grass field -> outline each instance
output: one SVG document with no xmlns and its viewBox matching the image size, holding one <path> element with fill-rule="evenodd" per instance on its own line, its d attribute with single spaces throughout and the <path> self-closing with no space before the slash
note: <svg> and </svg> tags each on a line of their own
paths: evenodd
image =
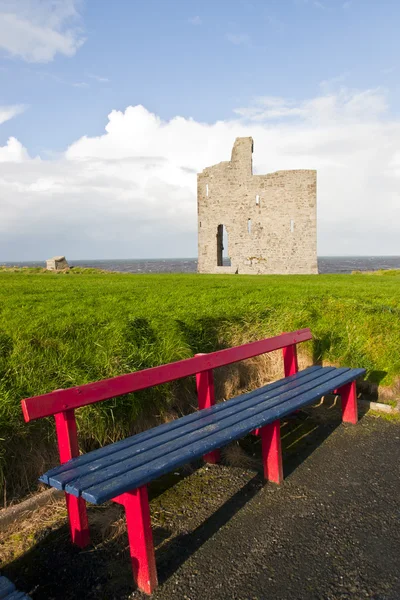
<svg viewBox="0 0 400 600">
<path fill-rule="evenodd" d="M 22 398 L 176 360 L 237 343 L 309 326 L 316 339 L 304 348 L 313 359 L 353 367 L 366 367 L 369 380 L 388 390 L 395 389 L 400 372 L 400 272 L 377 275 L 264 276 L 148 275 L 107 274 L 77 269 L 65 274 L 42 273 L 40 269 L 17 271 L 0 269 L 0 483 L 4 497 L 9 499 L 22 488 L 28 489 L 39 470 L 47 463 L 45 449 L 54 436 L 52 420 L 25 425 L 19 405 Z M 132 423 L 147 415 L 162 419 L 176 408 L 177 389 L 173 384 L 78 411 L 80 433 L 85 449 L 132 432 Z M 16 464 L 24 464 L 21 476 Z"/>
</svg>

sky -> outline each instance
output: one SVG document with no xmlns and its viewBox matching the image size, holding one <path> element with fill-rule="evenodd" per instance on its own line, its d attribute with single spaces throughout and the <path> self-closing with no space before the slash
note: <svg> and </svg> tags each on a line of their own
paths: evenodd
<svg viewBox="0 0 400 600">
<path fill-rule="evenodd" d="M 220 161 L 229 159 L 235 137 L 252 135 L 254 141 L 254 172 L 261 174 L 283 169 L 318 169 L 318 255 L 400 255 L 400 35 L 400 2 L 391 0 L 0 0 L 0 261 L 41 260 L 64 253 L 68 259 L 190 257 L 197 256 L 196 173 Z"/>
</svg>

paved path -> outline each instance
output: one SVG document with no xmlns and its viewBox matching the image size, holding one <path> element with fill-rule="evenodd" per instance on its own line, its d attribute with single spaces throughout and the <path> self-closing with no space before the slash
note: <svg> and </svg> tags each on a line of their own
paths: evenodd
<svg viewBox="0 0 400 600">
<path fill-rule="evenodd" d="M 356 427 L 340 425 L 338 413 L 325 411 L 312 408 L 310 417 L 298 416 L 283 427 L 285 478 L 283 486 L 263 485 L 258 469 L 228 466 L 202 467 L 186 477 L 177 476 L 177 482 L 163 493 L 152 488 L 152 511 L 160 585 L 153 597 L 157 600 L 270 600 L 331 600 L 354 599 L 399 600 L 400 593 L 400 423 L 365 416 Z M 63 523 L 47 533 L 38 523 L 37 544 L 27 553 L 5 567 L 3 571 L 23 589 L 32 592 L 32 600 L 71 600 L 84 597 L 90 600 L 141 600 L 147 597 L 137 591 L 132 593 L 129 559 L 123 548 L 127 545 L 124 526 L 115 528 L 115 520 L 121 516 L 116 506 L 106 510 L 92 509 L 90 515 L 94 547 L 82 553 L 69 544 L 67 526 Z M 257 454 L 260 443 L 247 440 L 247 449 Z M 108 515 L 110 522 L 108 529 L 98 523 Z M 261 467 L 257 455 L 254 464 Z M 112 537 L 110 532 L 123 532 Z"/>
<path fill-rule="evenodd" d="M 365 417 L 357 427 L 339 427 L 300 465 L 290 475 L 280 489 L 267 486 L 261 489 L 210 539 L 205 543 L 166 581 L 155 595 L 157 599 L 188 598 L 192 600 L 221 599 L 325 599 L 366 598 L 379 600 L 400 599 L 400 425 Z"/>
</svg>

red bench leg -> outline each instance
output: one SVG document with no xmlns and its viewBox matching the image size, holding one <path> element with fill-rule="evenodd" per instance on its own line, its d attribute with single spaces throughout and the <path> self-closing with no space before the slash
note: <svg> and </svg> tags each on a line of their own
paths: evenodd
<svg viewBox="0 0 400 600">
<path fill-rule="evenodd" d="M 90 542 L 90 536 L 86 506 L 86 502 L 81 498 L 74 497 L 70 494 L 65 494 L 71 538 L 72 542 L 81 548 L 86 547 Z"/>
<path fill-rule="evenodd" d="M 212 369 L 196 374 L 196 382 L 198 397 L 199 410 L 211 407 L 215 404 L 215 395 L 213 373 Z M 220 462 L 221 456 L 219 450 L 215 450 L 203 456 L 203 460 L 208 463 L 215 464 Z M 200 356 L 203 354 L 196 354 L 196 356 Z"/>
<path fill-rule="evenodd" d="M 125 508 L 127 528 L 132 566 L 134 579 L 139 589 L 148 594 L 152 593 L 158 584 L 154 549 L 151 526 L 147 487 L 143 486 L 135 490 L 123 494 L 113 499 L 113 501 L 123 505 Z"/>
<path fill-rule="evenodd" d="M 55 419 L 60 458 L 61 463 L 65 463 L 72 458 L 79 456 L 76 421 L 73 410 L 68 410 L 61 413 L 55 414 Z M 82 548 L 86 547 L 90 542 L 90 536 L 88 522 L 86 503 L 82 498 L 77 498 L 69 494 L 65 494 L 71 537 L 72 542 Z"/>
<path fill-rule="evenodd" d="M 283 476 L 282 457 L 280 431 L 280 421 L 278 420 L 265 426 L 260 429 L 262 445 L 262 453 L 264 469 L 264 476 L 266 480 L 280 485 L 283 481 Z"/>
<path fill-rule="evenodd" d="M 356 382 L 354 381 L 336 390 L 335 389 L 335 393 L 341 396 L 342 410 L 342 421 L 345 422 L 355 424 L 358 422 L 358 409 L 357 405 Z"/>
</svg>

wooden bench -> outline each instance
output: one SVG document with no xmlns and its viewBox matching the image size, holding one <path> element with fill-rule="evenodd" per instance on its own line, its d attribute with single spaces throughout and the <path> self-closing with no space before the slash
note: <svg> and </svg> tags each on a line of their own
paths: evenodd
<svg viewBox="0 0 400 600">
<path fill-rule="evenodd" d="M 219 448 L 253 431 L 261 435 L 263 463 L 265 479 L 280 484 L 283 479 L 280 433 L 280 419 L 332 392 L 341 396 L 343 422 L 357 423 L 356 379 L 365 373 L 365 369 L 354 369 L 314 366 L 298 372 L 296 344 L 312 339 L 311 330 L 305 329 L 271 338 L 116 377 L 23 400 L 22 407 L 26 422 L 54 414 L 61 465 L 48 471 L 39 479 L 44 483 L 65 491 L 72 541 L 82 548 L 89 543 L 89 534 L 86 501 L 98 505 L 110 500 L 125 506 L 127 527 L 134 578 L 139 588 L 149 594 L 158 586 L 146 485 L 155 479 L 191 461 L 203 457 L 206 462 L 215 463 L 220 460 Z M 196 374 L 199 411 L 83 455 L 79 456 L 75 409 L 90 404 L 172 381 Z M 284 378 L 253 391 L 215 405 L 214 396 L 213 369 L 269 352 L 283 348 Z"/>
</svg>

